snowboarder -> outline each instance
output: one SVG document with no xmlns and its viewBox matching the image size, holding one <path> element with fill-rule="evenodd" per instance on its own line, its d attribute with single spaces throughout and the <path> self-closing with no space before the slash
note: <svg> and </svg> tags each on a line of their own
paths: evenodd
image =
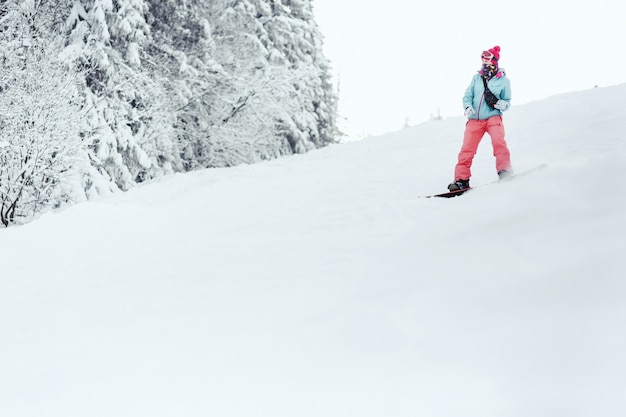
<svg viewBox="0 0 626 417">
<path fill-rule="evenodd" d="M 505 140 L 505 132 L 501 114 L 510 108 L 511 93 L 510 82 L 503 69 L 499 68 L 500 46 L 495 46 L 483 52 L 481 56 L 482 68 L 473 78 L 463 97 L 463 104 L 467 120 L 462 147 L 459 153 L 454 175 L 454 181 L 447 186 L 450 191 L 461 190 L 470 188 L 471 166 L 479 144 L 486 132 L 491 138 L 498 176 L 503 179 L 512 174 L 510 158 L 510 153 Z"/>
</svg>

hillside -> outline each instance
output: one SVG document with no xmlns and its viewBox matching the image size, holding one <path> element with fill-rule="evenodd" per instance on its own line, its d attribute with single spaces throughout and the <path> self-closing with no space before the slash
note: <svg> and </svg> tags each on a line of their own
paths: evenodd
<svg viewBox="0 0 626 417">
<path fill-rule="evenodd" d="M 626 161 L 626 84 L 566 94 L 510 109 L 505 120 L 514 166 L 518 171 L 546 162 L 548 168 L 505 184 L 485 186 L 452 200 L 421 199 L 417 196 L 443 190 L 451 178 L 465 119 L 434 121 L 389 134 L 258 164 L 173 175 L 118 194 L 45 215 L 29 224 L 0 231 L 1 274 L 0 415 L 14 417 L 262 416 L 273 417 L 407 417 L 411 416 L 616 417 L 624 415 L 626 323 L 624 246 L 626 197 L 618 191 Z M 476 186 L 496 178 L 487 137 L 479 149 L 472 181 Z"/>
</svg>

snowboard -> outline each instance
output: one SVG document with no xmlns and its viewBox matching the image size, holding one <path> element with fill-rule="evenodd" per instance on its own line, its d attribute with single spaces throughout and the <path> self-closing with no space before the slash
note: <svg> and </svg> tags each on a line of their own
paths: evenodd
<svg viewBox="0 0 626 417">
<path fill-rule="evenodd" d="M 533 168 L 517 173 L 511 175 L 504 179 L 500 179 L 490 183 L 484 184 L 485 185 L 507 182 L 519 177 L 547 167 L 547 164 L 542 164 Z M 471 187 L 466 189 L 450 191 L 442 193 L 424 196 L 421 198 L 450 198 L 460 196 L 473 189 L 477 187 Z"/>
<path fill-rule="evenodd" d="M 450 191 L 438 194 L 423 196 L 423 198 L 432 198 L 436 197 L 445 198 L 450 198 L 459 196 L 464 194 L 472 189 L 472 187 L 466 189 Z"/>
</svg>

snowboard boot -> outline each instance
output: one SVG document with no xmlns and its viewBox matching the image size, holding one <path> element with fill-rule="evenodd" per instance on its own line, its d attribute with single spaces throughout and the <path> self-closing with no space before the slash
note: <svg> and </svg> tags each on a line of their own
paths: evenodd
<svg viewBox="0 0 626 417">
<path fill-rule="evenodd" d="M 457 180 L 453 182 L 448 185 L 448 190 L 451 191 L 457 191 L 461 190 L 468 189 L 470 188 L 469 179 L 465 180 Z"/>
<path fill-rule="evenodd" d="M 504 169 L 505 170 L 502 170 L 498 171 L 497 175 L 498 175 L 500 181 L 509 179 L 513 175 L 512 171 Z"/>
</svg>

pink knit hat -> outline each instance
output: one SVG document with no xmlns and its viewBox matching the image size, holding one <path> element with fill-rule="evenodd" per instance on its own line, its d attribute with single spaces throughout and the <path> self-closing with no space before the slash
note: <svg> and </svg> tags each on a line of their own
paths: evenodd
<svg viewBox="0 0 626 417">
<path fill-rule="evenodd" d="M 492 63 L 497 65 L 498 60 L 499 62 L 501 48 L 498 46 L 494 46 L 494 47 L 487 50 L 485 52 L 489 53 L 487 54 L 483 53 L 483 56 L 488 55 L 493 56 L 491 59 Z"/>
</svg>

